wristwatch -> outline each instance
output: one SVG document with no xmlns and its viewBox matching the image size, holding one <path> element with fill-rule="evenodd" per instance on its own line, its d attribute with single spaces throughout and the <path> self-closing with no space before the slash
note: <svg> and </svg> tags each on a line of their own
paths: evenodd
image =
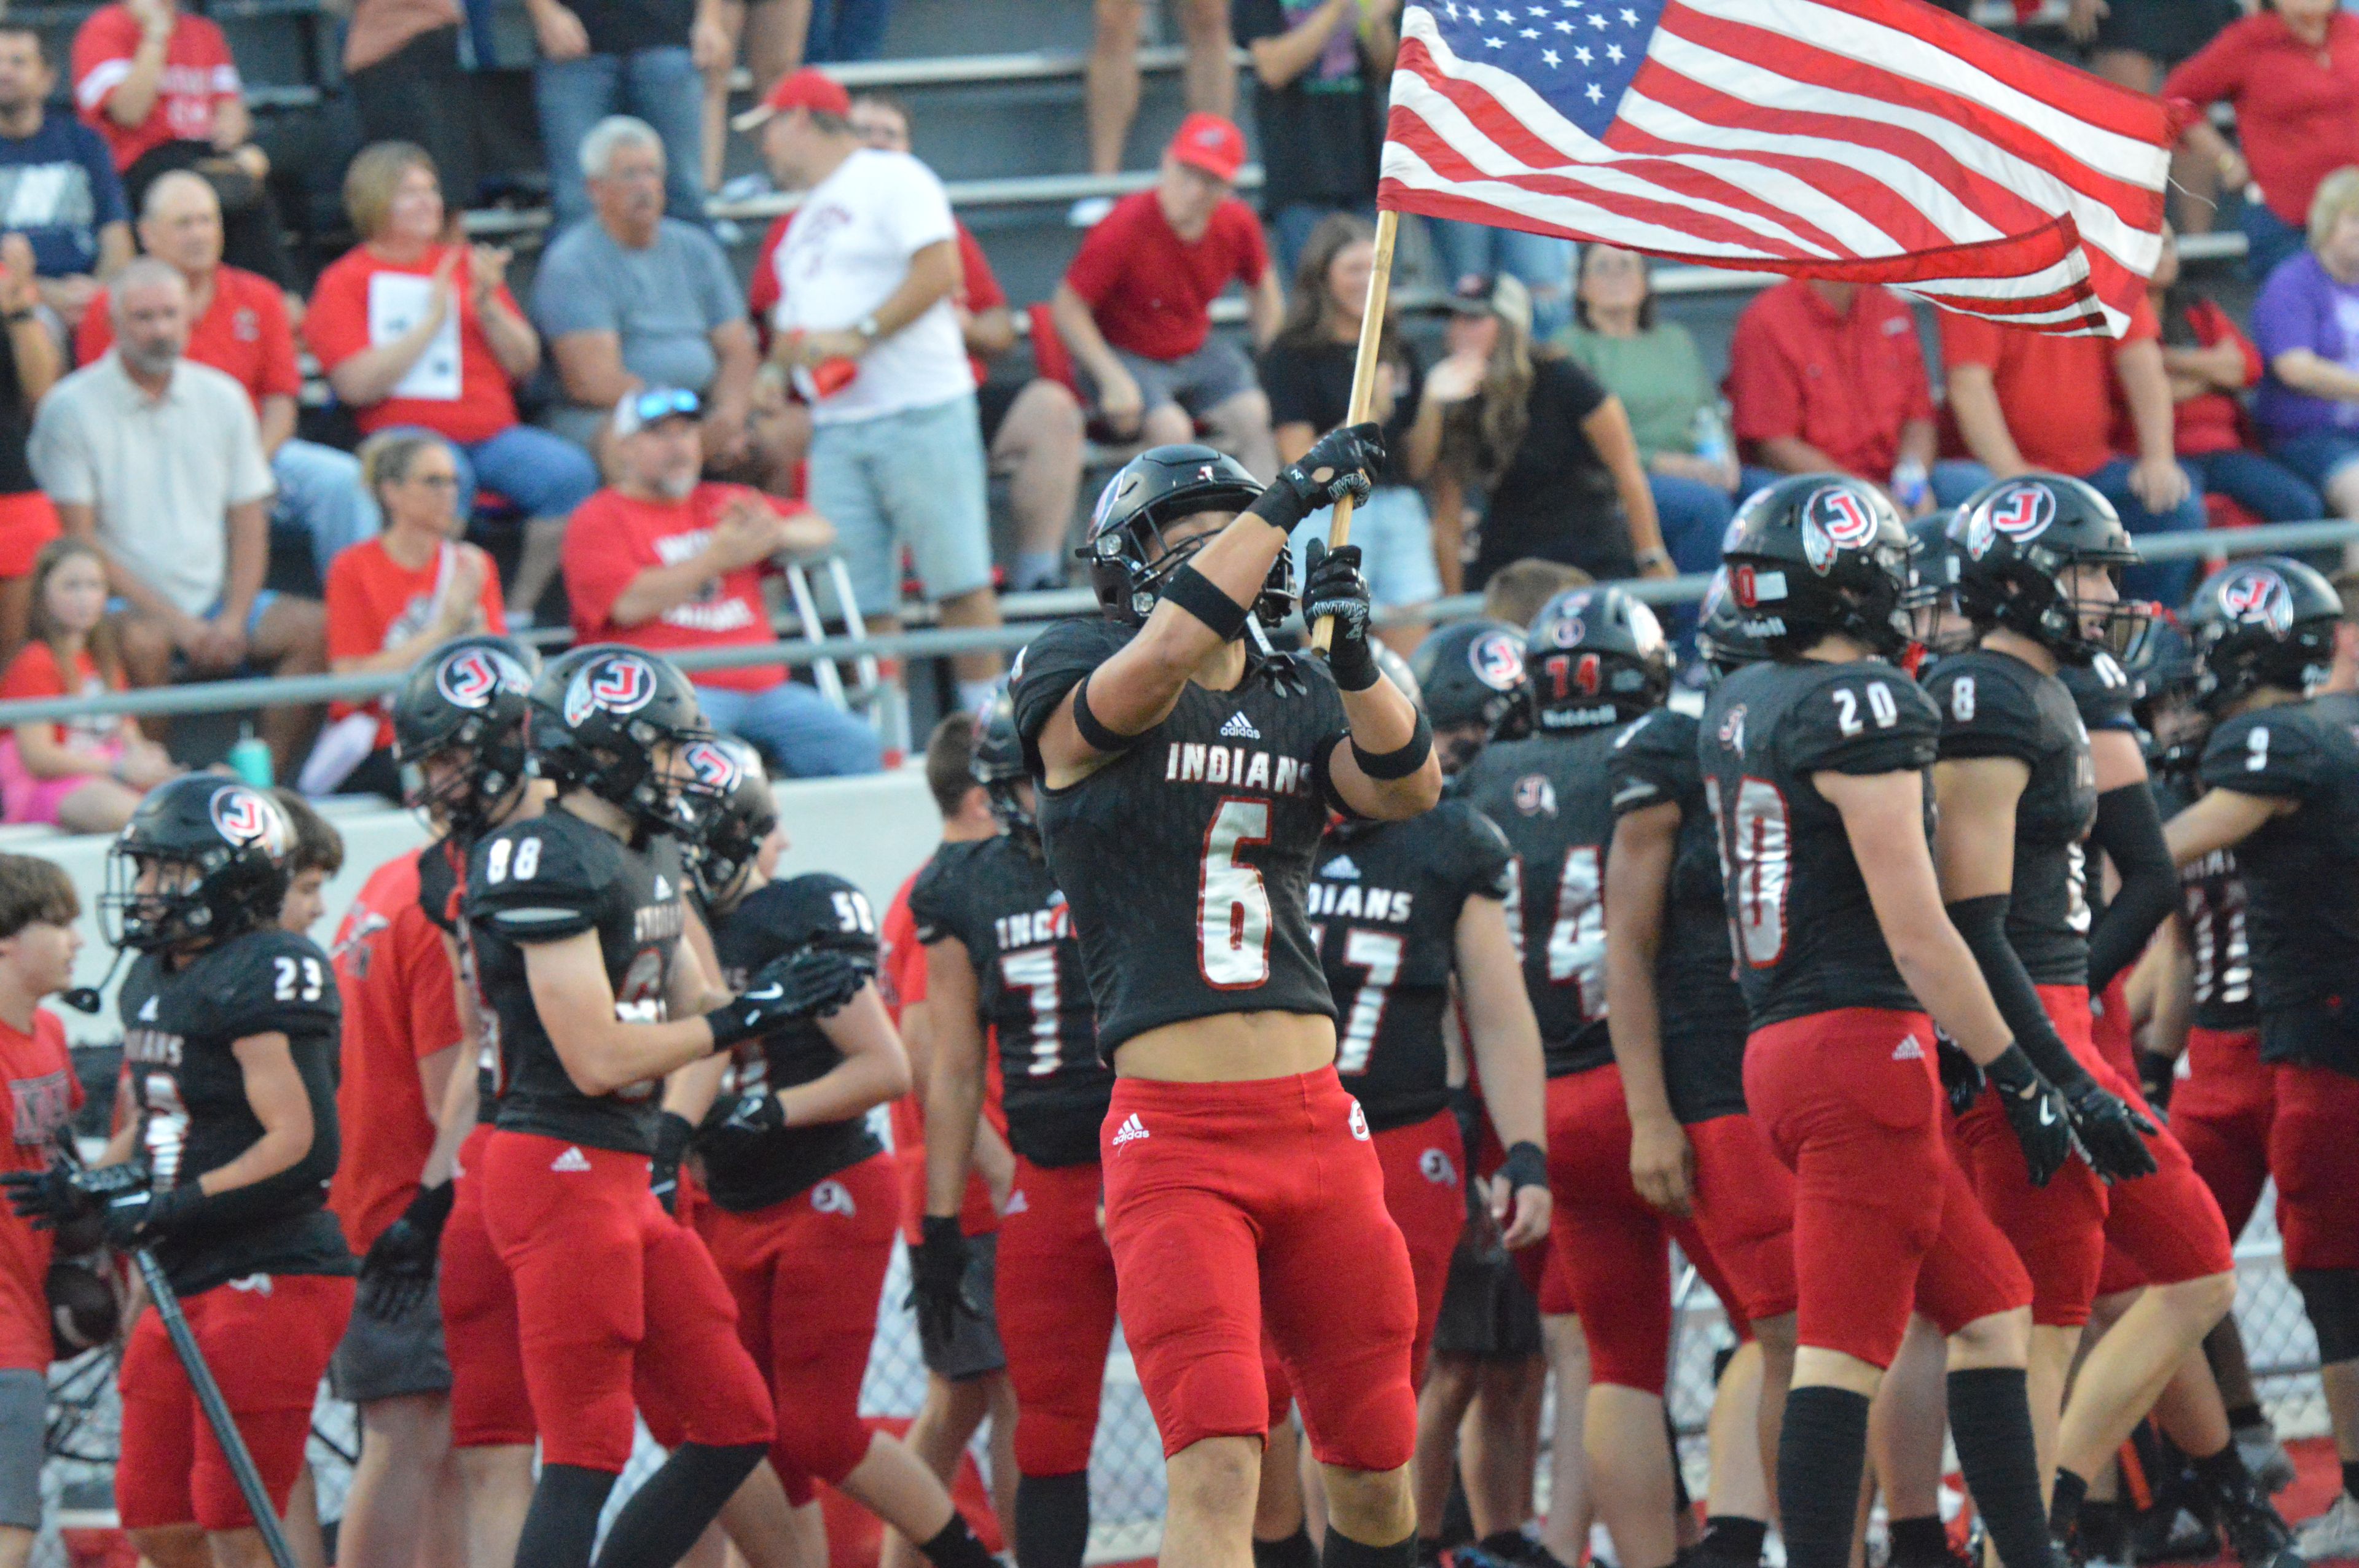
<svg viewBox="0 0 2359 1568">
<path fill-rule="evenodd" d="M 853 330 L 869 344 L 874 344 L 881 335 L 881 330 L 875 316 L 872 313 L 863 317 L 854 324 Z"/>
</svg>

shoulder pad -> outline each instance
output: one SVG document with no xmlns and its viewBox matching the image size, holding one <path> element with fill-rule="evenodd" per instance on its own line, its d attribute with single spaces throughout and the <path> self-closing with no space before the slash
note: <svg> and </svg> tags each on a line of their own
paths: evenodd
<svg viewBox="0 0 2359 1568">
<path fill-rule="evenodd" d="M 2210 736 L 2201 760 L 2201 777 L 2206 786 L 2262 796 L 2304 798 L 2315 788 L 2329 760 L 2314 728 L 2315 718 L 2288 705 L 2242 714 L 2217 726 Z"/>
<path fill-rule="evenodd" d="M 847 880 L 832 873 L 810 872 L 772 884 L 756 896 L 776 895 L 764 904 L 765 919 L 782 943 L 781 951 L 791 951 L 809 945 L 821 945 L 873 957 L 878 951 L 878 919 L 865 893 Z"/>
<path fill-rule="evenodd" d="M 479 842 L 470 859 L 463 907 L 471 923 L 526 944 L 560 940 L 595 928 L 614 881 L 612 862 L 621 847 L 596 829 L 557 812 L 501 828 Z"/>
<path fill-rule="evenodd" d="M 2058 676 L 2072 696 L 2085 728 L 2093 732 L 2104 730 L 2133 731 L 2137 728 L 2131 708 L 2136 693 L 2136 684 L 2111 654 L 2100 651 L 2089 665 L 2064 665 Z"/>
<path fill-rule="evenodd" d="M 1093 670 L 1125 644 L 1132 634 L 1130 630 L 1101 618 L 1078 618 L 1057 622 L 1043 632 L 1020 652 L 1009 674 L 1009 693 L 1018 732 L 1027 747 L 1033 743 L 1067 693 Z"/>
<path fill-rule="evenodd" d="M 919 874 L 908 893 L 908 905 L 919 944 L 927 945 L 957 934 L 957 913 L 966 883 L 978 873 L 979 850 L 996 840 L 983 840 L 962 843 L 945 843 Z"/>
<path fill-rule="evenodd" d="M 2008 757 L 2032 763 L 2040 755 L 2043 723 L 2032 688 L 2037 672 L 2005 655 L 1984 656 L 1966 654 L 1941 660 L 1926 683 L 1927 694 L 1939 712 L 1940 724 L 1940 755 L 1946 758 Z"/>
<path fill-rule="evenodd" d="M 434 840 L 420 849 L 417 856 L 419 908 L 429 921 L 447 935 L 455 935 L 460 910 L 460 870 L 455 852 L 446 840 Z"/>
<path fill-rule="evenodd" d="M 1899 670 L 1876 659 L 1832 666 L 1809 687 L 1785 716 L 1779 738 L 1792 766 L 1801 773 L 1827 771 L 1863 775 L 1926 768 L 1935 760 L 1940 730 L 1940 717 L 1927 693 Z"/>
<path fill-rule="evenodd" d="M 241 935 L 218 955 L 215 970 L 203 976 L 204 1000 L 222 1035 L 233 1040 L 275 1031 L 289 1033 L 334 1029 L 341 1016 L 340 990 L 326 954 L 308 937 L 269 926 Z"/>
<path fill-rule="evenodd" d="M 1606 763 L 1612 806 L 1616 816 L 1679 800 L 1701 788 L 1697 740 L 1700 725 L 1695 717 L 1659 708 L 1635 720 L 1617 736 Z"/>
</svg>

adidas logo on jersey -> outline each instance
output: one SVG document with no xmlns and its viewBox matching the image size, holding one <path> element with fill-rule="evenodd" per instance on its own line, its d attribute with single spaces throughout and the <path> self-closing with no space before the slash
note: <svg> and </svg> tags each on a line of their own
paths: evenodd
<svg viewBox="0 0 2359 1568">
<path fill-rule="evenodd" d="M 1897 1062 L 1904 1061 L 1920 1061 L 1924 1059 L 1925 1053 L 1918 1038 L 1912 1033 L 1908 1035 L 1900 1042 L 1892 1054 L 1891 1060 Z"/>
<path fill-rule="evenodd" d="M 1222 728 L 1219 732 L 1223 738 L 1257 740 L 1262 738 L 1260 732 L 1240 710 L 1235 713 Z"/>
<path fill-rule="evenodd" d="M 151 995 L 142 1006 L 137 1015 L 140 1022 L 158 1022 L 158 997 Z"/>
<path fill-rule="evenodd" d="M 549 1167 L 552 1172 L 568 1173 L 585 1173 L 592 1169 L 591 1163 L 578 1146 L 569 1146 L 566 1151 L 558 1156 Z"/>
<path fill-rule="evenodd" d="M 652 891 L 654 898 L 659 901 L 669 900 L 673 895 L 673 891 L 667 878 L 659 872 L 655 879 Z"/>
<path fill-rule="evenodd" d="M 1349 856 L 1338 856 L 1321 870 L 1319 875 L 1328 879 L 1358 881 L 1362 873 Z"/>
<path fill-rule="evenodd" d="M 1147 1138 L 1151 1135 L 1143 1125 L 1137 1114 L 1132 1113 L 1113 1136 L 1111 1141 L 1114 1146 L 1118 1149 L 1125 1144 Z"/>
</svg>

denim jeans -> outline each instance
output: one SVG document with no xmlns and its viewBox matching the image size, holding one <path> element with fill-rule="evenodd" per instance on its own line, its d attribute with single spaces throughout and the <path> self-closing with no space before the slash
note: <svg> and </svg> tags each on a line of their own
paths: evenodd
<svg viewBox="0 0 2359 1568">
<path fill-rule="evenodd" d="M 1512 274 L 1527 287 L 1534 306 L 1533 335 L 1535 342 L 1550 342 L 1571 321 L 1571 272 L 1576 248 L 1571 241 L 1457 221 L 1428 219 L 1427 228 L 1446 285 L 1472 275 Z"/>
<path fill-rule="evenodd" d="M 701 226 L 705 222 L 701 179 L 701 77 L 685 46 L 637 51 L 625 56 L 594 55 L 566 61 L 539 60 L 534 68 L 534 92 L 538 122 L 550 176 L 555 225 L 558 231 L 590 217 L 591 210 L 579 155 L 582 141 L 599 120 L 614 114 L 630 114 L 650 124 L 663 142 L 666 162 L 667 215 Z"/>
<path fill-rule="evenodd" d="M 378 506 L 363 481 L 358 459 L 339 449 L 294 438 L 283 443 L 270 463 L 277 492 L 273 506 L 274 519 L 303 526 L 311 535 L 314 565 L 323 579 L 334 557 L 348 546 L 375 535 L 383 526 Z"/>
<path fill-rule="evenodd" d="M 479 490 L 488 489 L 508 501 L 525 517 L 566 517 L 600 487 L 599 474 L 587 452 L 547 431 L 519 423 L 468 448 L 449 442 L 457 467 L 459 508 L 462 517 L 470 517 Z"/>
<path fill-rule="evenodd" d="M 833 707 L 811 687 L 788 678 L 760 691 L 699 685 L 696 697 L 706 719 L 713 727 L 746 740 L 774 762 L 781 776 L 796 778 L 871 773 L 882 771 L 881 745 L 876 731 L 862 719 Z"/>
<path fill-rule="evenodd" d="M 805 62 L 812 65 L 875 60 L 882 54 L 891 15 L 891 0 L 818 0 L 812 6 L 806 38 Z"/>
<path fill-rule="evenodd" d="M 1270 213 L 1265 222 L 1282 284 L 1291 287 L 1296 267 L 1315 226 L 1333 213 L 1346 209 L 1314 203 L 1289 203 Z"/>
<path fill-rule="evenodd" d="M 2242 449 L 2180 458 L 2180 464 L 2197 477 L 2204 491 L 2226 496 L 2264 523 L 2306 522 L 2322 519 L 2329 514 L 2318 490 L 2286 465 L 2256 452 Z"/>
<path fill-rule="evenodd" d="M 2164 514 L 2149 510 L 2129 487 L 2128 477 L 2135 464 L 2127 458 L 2115 458 L 2093 472 L 2081 476 L 2114 503 L 2125 528 L 2135 536 L 2170 532 L 2200 532 L 2207 526 L 2202 476 L 2190 467 L 2190 492 L 2177 507 Z M 2173 607 L 2185 603 L 2199 562 L 2192 557 L 2129 568 L 2124 574 L 2123 591 L 2125 597 L 2154 600 Z"/>
<path fill-rule="evenodd" d="M 2283 261 L 2305 248 L 2308 237 L 2304 230 L 2285 222 L 2266 205 L 2246 199 L 2241 202 L 2235 215 L 2236 225 L 2246 237 L 2248 249 L 2244 265 L 2245 275 L 2256 283 L 2265 282 L 2270 272 Z"/>
</svg>

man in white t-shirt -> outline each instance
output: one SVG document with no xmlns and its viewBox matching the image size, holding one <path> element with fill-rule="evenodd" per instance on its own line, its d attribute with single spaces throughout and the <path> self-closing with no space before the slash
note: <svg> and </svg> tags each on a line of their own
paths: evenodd
<svg viewBox="0 0 2359 1568">
<path fill-rule="evenodd" d="M 912 156 L 863 146 L 850 123 L 849 93 L 820 70 L 807 68 L 782 79 L 760 106 L 737 119 L 740 130 L 761 125 L 764 155 L 779 187 L 808 193 L 774 258 L 782 296 L 773 318 L 775 355 L 788 367 L 813 416 L 807 497 L 842 537 L 862 614 L 889 630 L 897 599 L 899 545 L 911 550 L 920 583 L 946 627 L 997 626 L 1000 618 L 991 581 L 984 456 L 975 410 L 975 383 L 952 305 L 961 274 L 951 209 L 939 179 Z M 997 654 L 984 651 L 954 659 L 962 701 L 979 708 L 1001 668 Z"/>
</svg>

